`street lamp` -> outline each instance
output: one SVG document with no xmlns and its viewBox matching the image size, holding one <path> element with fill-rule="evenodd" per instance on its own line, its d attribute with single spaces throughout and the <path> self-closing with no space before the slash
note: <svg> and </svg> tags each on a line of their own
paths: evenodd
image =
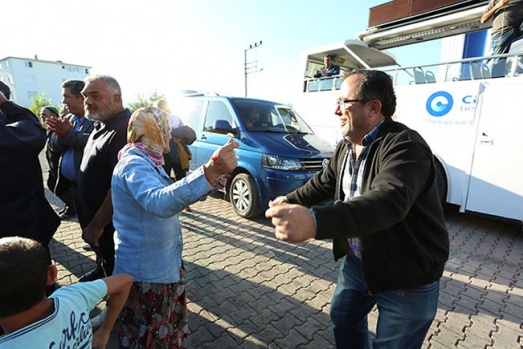
<svg viewBox="0 0 523 349">
<path fill-rule="evenodd" d="M 252 49 L 256 49 L 263 44 L 261 40 L 258 42 L 254 43 L 254 45 L 250 45 L 250 47 L 244 50 L 244 61 L 245 87 L 244 89 L 245 93 L 245 97 L 247 97 L 247 78 L 248 74 L 259 72 L 263 70 L 263 68 L 259 69 L 258 68 L 257 64 L 257 60 L 251 61 L 252 62 L 247 62 L 247 51 L 251 50 Z"/>
</svg>

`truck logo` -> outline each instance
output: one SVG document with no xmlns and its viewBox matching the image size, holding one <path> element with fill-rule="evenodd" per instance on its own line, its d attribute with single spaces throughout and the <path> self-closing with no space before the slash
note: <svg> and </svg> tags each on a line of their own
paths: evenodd
<svg viewBox="0 0 523 349">
<path fill-rule="evenodd" d="M 429 114 L 435 117 L 440 117 L 445 115 L 449 113 L 453 106 L 454 102 L 452 96 L 447 92 L 443 91 L 439 91 L 432 94 L 428 99 L 426 103 L 426 109 Z"/>
</svg>

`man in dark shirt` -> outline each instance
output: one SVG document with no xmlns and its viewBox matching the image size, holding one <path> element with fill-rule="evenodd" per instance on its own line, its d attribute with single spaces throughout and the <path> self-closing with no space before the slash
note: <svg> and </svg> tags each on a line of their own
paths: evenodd
<svg viewBox="0 0 523 349">
<path fill-rule="evenodd" d="M 321 70 L 317 70 L 314 76 L 316 78 L 325 77 L 329 77 L 335 75 L 339 75 L 340 73 L 340 68 L 338 65 L 334 65 L 333 62 L 333 57 L 330 55 L 326 55 L 324 58 L 324 66 Z"/>
<path fill-rule="evenodd" d="M 113 77 L 102 75 L 96 75 L 86 78 L 83 92 L 86 117 L 95 122 L 94 129 L 89 138 L 84 150 L 84 154 L 78 175 L 78 192 L 79 204 L 77 208 L 78 218 L 83 231 L 83 239 L 92 246 L 97 256 L 97 267 L 93 270 L 81 277 L 79 281 L 89 281 L 111 275 L 114 267 L 114 243 L 113 238 L 114 228 L 112 224 L 112 204 L 110 191 L 112 172 L 118 160 L 118 152 L 126 143 L 126 132 L 131 112 L 122 106 L 121 89 L 117 81 Z"/>
</svg>

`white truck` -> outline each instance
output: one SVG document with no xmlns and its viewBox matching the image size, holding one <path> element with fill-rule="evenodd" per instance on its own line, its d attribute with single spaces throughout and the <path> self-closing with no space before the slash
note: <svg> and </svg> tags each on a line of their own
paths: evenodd
<svg viewBox="0 0 523 349">
<path fill-rule="evenodd" d="M 491 77 L 490 69 L 493 57 L 482 57 L 444 62 L 432 65 L 400 67 L 393 56 L 384 51 L 369 47 L 366 43 L 360 40 L 348 40 L 342 43 L 325 46 L 305 52 L 303 58 L 304 73 L 300 82 L 300 94 L 295 98 L 293 106 L 319 135 L 335 143 L 339 140 L 338 121 L 334 111 L 343 74 L 355 68 L 385 70 L 393 78 L 397 99 L 397 107 L 394 119 L 418 131 L 430 145 L 436 157 L 438 172 L 438 184 L 442 200 L 459 206 L 462 212 L 468 211 L 501 217 L 523 222 L 523 155 L 519 154 L 523 147 L 523 137 L 518 133 L 523 132 L 523 109 L 520 103 L 523 98 L 523 70 L 520 62 L 523 52 L 499 56 L 507 62 L 507 75 L 495 78 Z M 313 78 L 313 72 L 323 66 L 323 57 L 328 54 L 333 55 L 335 64 L 341 67 L 341 75 L 320 79 Z"/>
</svg>

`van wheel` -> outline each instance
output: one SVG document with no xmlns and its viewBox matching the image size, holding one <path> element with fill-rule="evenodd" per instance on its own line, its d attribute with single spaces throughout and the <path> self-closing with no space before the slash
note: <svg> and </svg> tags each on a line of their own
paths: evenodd
<svg viewBox="0 0 523 349">
<path fill-rule="evenodd" d="M 443 167 L 440 162 L 436 160 L 435 162 L 436 182 L 438 190 L 439 198 L 442 205 L 446 204 L 447 190 L 448 186 L 447 179 L 444 168 Z"/>
<path fill-rule="evenodd" d="M 250 175 L 243 173 L 238 173 L 233 179 L 230 188 L 229 199 L 236 213 L 240 216 L 246 218 L 251 218 L 260 214 L 259 207 L 259 198 L 258 189 L 254 180 Z"/>
</svg>

